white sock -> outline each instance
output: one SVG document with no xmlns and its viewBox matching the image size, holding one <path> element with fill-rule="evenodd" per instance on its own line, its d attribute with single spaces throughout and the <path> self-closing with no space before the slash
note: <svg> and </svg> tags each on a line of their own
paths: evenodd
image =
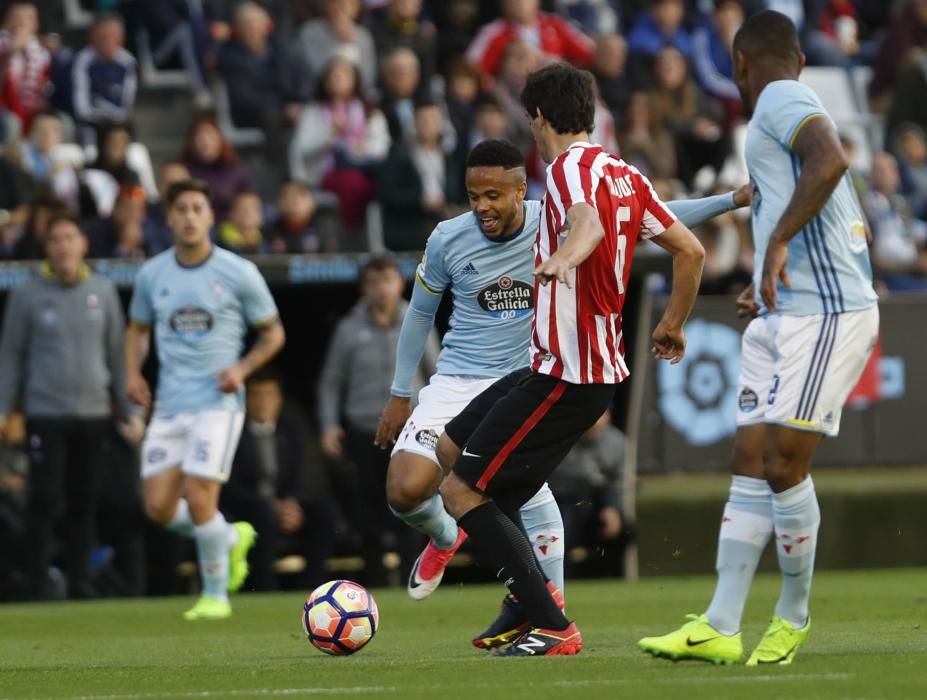
<svg viewBox="0 0 927 700">
<path fill-rule="evenodd" d="M 753 578 L 761 556 L 773 532 L 773 509 L 770 490 L 765 480 L 742 476 L 734 475 L 720 530 L 716 566 L 718 577 L 713 598 L 706 613 L 710 624 L 722 634 L 733 635 L 739 631 L 743 611 Z"/>
<path fill-rule="evenodd" d="M 222 600 L 227 600 L 227 588 L 229 573 L 229 529 L 233 529 L 227 522 L 221 513 L 217 513 L 212 519 L 200 525 L 195 525 L 194 529 L 204 594 Z"/>
<path fill-rule="evenodd" d="M 546 482 L 534 496 L 520 508 L 520 514 L 522 523 L 543 572 L 562 593 L 564 590 L 564 558 L 565 554 L 564 529 L 561 513 L 554 497 Z"/>
<path fill-rule="evenodd" d="M 781 594 L 776 606 L 775 615 L 784 619 L 798 629 L 807 624 L 810 593 L 817 539 L 817 534 L 820 523 L 820 511 L 812 479 L 810 476 L 799 484 L 773 496 L 773 507 L 779 565 L 783 575 Z"/>
<path fill-rule="evenodd" d="M 173 518 L 164 526 L 169 530 L 184 537 L 194 537 L 194 523 L 187 503 L 185 499 L 181 498 L 178 502 Z"/>
<path fill-rule="evenodd" d="M 449 549 L 455 544 L 458 534 L 457 522 L 446 511 L 440 494 L 435 493 L 432 497 L 412 510 L 405 512 L 398 512 L 390 506 L 391 512 L 414 529 L 432 539 L 437 548 L 445 550 Z"/>
</svg>

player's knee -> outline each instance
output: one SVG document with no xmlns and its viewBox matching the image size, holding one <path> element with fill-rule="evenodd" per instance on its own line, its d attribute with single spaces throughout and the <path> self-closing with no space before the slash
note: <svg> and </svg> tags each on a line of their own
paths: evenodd
<svg viewBox="0 0 927 700">
<path fill-rule="evenodd" d="M 764 477 L 774 492 L 779 493 L 800 483 L 805 479 L 808 473 L 808 464 L 803 460 L 787 457 L 780 454 L 767 455 L 764 467 Z"/>
<path fill-rule="evenodd" d="M 440 464 L 445 473 L 450 473 L 460 454 L 460 448 L 446 433 L 442 433 L 438 441 L 436 448 L 436 454 Z"/>
<path fill-rule="evenodd" d="M 387 501 L 393 510 L 400 513 L 406 513 L 416 508 L 428 498 L 430 494 L 425 494 L 421 484 L 405 477 L 388 478 L 386 490 Z"/>
<path fill-rule="evenodd" d="M 388 503 L 394 511 L 404 513 L 412 510 L 420 505 L 436 493 L 441 479 L 441 474 L 432 461 L 424 457 L 400 451 L 391 461 L 387 475 L 386 494 Z"/>
<path fill-rule="evenodd" d="M 453 474 L 441 484 L 440 491 L 446 509 L 454 518 L 458 519 L 485 500 L 481 494 L 475 491 L 464 482 Z"/>
<path fill-rule="evenodd" d="M 160 525 L 167 525 L 172 519 L 176 509 L 176 503 L 166 503 L 159 499 L 152 497 L 146 497 L 144 500 L 144 511 L 147 517 L 154 522 Z"/>
</svg>

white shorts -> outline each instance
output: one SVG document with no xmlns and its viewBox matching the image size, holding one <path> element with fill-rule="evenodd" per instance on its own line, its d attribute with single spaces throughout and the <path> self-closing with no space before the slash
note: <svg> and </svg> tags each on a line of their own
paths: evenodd
<svg viewBox="0 0 927 700">
<path fill-rule="evenodd" d="M 419 391 L 418 403 L 396 441 L 392 455 L 405 451 L 423 456 L 440 466 L 435 451 L 438 440 L 448 422 L 459 414 L 474 398 L 498 380 L 498 378 L 480 378 L 443 375 L 438 374 L 431 377 L 429 384 Z"/>
<path fill-rule="evenodd" d="M 738 385 L 738 426 L 766 423 L 773 423 L 834 436 L 838 434 L 843 405 L 862 373 L 877 339 L 879 323 L 878 306 L 837 314 L 823 314 L 804 316 L 784 316 L 776 314 L 754 319 L 747 328 L 742 339 L 741 367 Z"/>
<path fill-rule="evenodd" d="M 142 447 L 142 478 L 146 479 L 169 468 L 179 466 L 183 474 L 223 482 L 228 480 L 244 422 L 244 413 L 239 411 L 213 410 L 194 413 L 183 413 L 168 417 L 154 417 L 148 427 Z"/>
</svg>

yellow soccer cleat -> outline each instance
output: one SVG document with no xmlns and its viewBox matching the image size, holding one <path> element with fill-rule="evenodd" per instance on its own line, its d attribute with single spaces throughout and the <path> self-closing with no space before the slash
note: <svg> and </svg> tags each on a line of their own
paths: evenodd
<svg viewBox="0 0 927 700">
<path fill-rule="evenodd" d="M 746 666 L 769 665 L 790 665 L 793 661 L 798 648 L 803 644 L 810 630 L 810 618 L 802 628 L 797 629 L 784 619 L 774 616 L 763 637 L 747 662 Z"/>
<path fill-rule="evenodd" d="M 705 660 L 717 664 L 731 664 L 739 662 L 743 653 L 741 633 L 730 636 L 723 635 L 710 625 L 706 615 L 690 614 L 686 616 L 689 621 L 679 629 L 663 636 L 642 638 L 638 643 L 638 647 L 643 651 L 657 657 L 670 659 L 675 661 L 689 659 Z"/>
<path fill-rule="evenodd" d="M 201 620 L 217 620 L 230 618 L 232 614 L 231 606 L 227 600 L 221 600 L 212 596 L 202 595 L 191 609 L 183 613 L 183 618 L 188 621 Z"/>
<path fill-rule="evenodd" d="M 238 535 L 238 543 L 229 550 L 229 576 L 227 586 L 228 592 L 236 592 L 240 590 L 248 576 L 249 568 L 247 557 L 249 551 L 254 545 L 257 538 L 257 534 L 253 526 L 249 522 L 239 521 L 232 524 Z"/>
</svg>

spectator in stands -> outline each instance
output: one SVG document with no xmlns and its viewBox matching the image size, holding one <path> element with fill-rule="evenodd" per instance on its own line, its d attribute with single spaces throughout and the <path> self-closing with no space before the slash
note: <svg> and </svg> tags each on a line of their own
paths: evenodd
<svg viewBox="0 0 927 700">
<path fill-rule="evenodd" d="M 253 192 L 241 192 L 235 196 L 227 219 L 219 225 L 218 236 L 220 245 L 241 254 L 253 254 L 264 251 L 264 237 L 261 230 L 264 222 L 262 203 L 260 196 Z"/>
<path fill-rule="evenodd" d="M 451 64 L 448 71 L 446 81 L 447 86 L 445 100 L 449 123 L 454 129 L 457 146 L 457 155 L 461 162 L 465 162 L 469 146 L 469 136 L 475 116 L 476 101 L 480 93 L 481 85 L 481 78 L 479 72 L 465 59 L 460 57 Z"/>
<path fill-rule="evenodd" d="M 49 222 L 47 236 L 47 261 L 42 274 L 11 292 L 6 308 L 0 347 L 0 431 L 21 392 L 31 454 L 27 527 L 28 575 L 31 595 L 40 600 L 48 595 L 48 572 L 55 523 L 67 511 L 68 520 L 65 555 L 69 598 L 94 596 L 89 580 L 89 559 L 92 543 L 100 449 L 111 433 L 113 418 L 128 422 L 132 415 L 125 391 L 123 351 L 124 320 L 121 304 L 113 282 L 90 271 L 83 262 L 87 242 L 76 220 L 65 216 Z M 139 441 L 145 427 L 136 416 L 126 434 Z M 70 342 L 60 342 L 64 333 Z"/>
<path fill-rule="evenodd" d="M 650 9 L 638 16 L 627 37 L 632 81 L 636 85 L 646 85 L 650 83 L 651 68 L 659 53 L 666 47 L 674 47 L 686 60 L 692 55 L 692 39 L 684 24 L 685 8 L 683 0 L 650 0 Z"/>
<path fill-rule="evenodd" d="M 162 165 L 159 173 L 158 184 L 159 199 L 148 204 L 143 229 L 145 244 L 151 255 L 155 255 L 168 248 L 173 247 L 173 233 L 166 221 L 166 214 L 163 203 L 166 199 L 168 191 L 173 184 L 180 181 L 190 179 L 190 173 L 185 165 L 177 161 L 170 161 Z"/>
<path fill-rule="evenodd" d="M 422 12 L 422 0 L 390 0 L 387 10 L 373 26 L 372 32 L 380 65 L 395 48 L 404 47 L 413 51 L 417 57 L 421 71 L 421 81 L 428 85 L 436 73 L 437 67 L 437 36 L 435 27 L 430 21 L 419 19 Z"/>
<path fill-rule="evenodd" d="M 145 29 L 154 65 L 164 68 L 169 62 L 177 59 L 189 77 L 195 104 L 198 108 L 205 109 L 212 106 L 212 97 L 206 80 L 205 55 L 206 27 L 201 12 L 194 12 L 192 3 L 187 0 L 162 0 L 158 2 L 143 2 L 135 3 L 139 23 Z"/>
<path fill-rule="evenodd" d="M 635 92 L 631 98 L 619 132 L 619 152 L 624 160 L 640 169 L 650 179 L 665 179 L 675 177 L 677 169 L 676 164 L 676 152 L 672 135 L 663 123 L 653 112 L 648 94 L 643 92 Z"/>
<path fill-rule="evenodd" d="M 908 200 L 914 215 L 919 219 L 927 221 L 927 135 L 922 127 L 912 123 L 906 123 L 896 128 L 893 151 L 896 157 L 901 171 L 903 191 Z"/>
<path fill-rule="evenodd" d="M 617 34 L 605 34 L 598 37 L 596 44 L 596 51 L 594 64 L 592 70 L 602 100 L 611 112 L 616 121 L 620 123 L 621 117 L 625 112 L 632 94 L 632 87 L 625 70 L 627 62 L 627 43 L 623 37 Z"/>
<path fill-rule="evenodd" d="M 363 224 L 366 206 L 372 197 L 375 189 L 373 171 L 386 156 L 390 143 L 387 123 L 381 112 L 368 106 L 361 92 L 357 65 L 339 53 L 324 70 L 319 86 L 317 99 L 304 109 L 290 146 L 290 171 L 293 178 L 310 187 L 320 186 L 336 195 L 340 203 L 343 223 L 350 229 L 357 229 Z"/>
<path fill-rule="evenodd" d="M 864 197 L 863 204 L 873 233 L 873 261 L 889 289 L 927 289 L 927 225 L 913 218 L 910 208 L 901 191 L 901 180 L 896 160 L 890 153 L 880 152 L 874 155 L 870 176 L 870 189 Z M 865 231 L 851 232 L 864 237 Z"/>
<path fill-rule="evenodd" d="M 34 194 L 40 189 L 50 192 L 67 205 L 72 213 L 77 214 L 81 213 L 80 200 L 81 188 L 76 167 L 61 154 L 61 124 L 59 118 L 51 112 L 41 112 L 34 115 L 28 133 L 28 139 L 12 145 L 9 150 L 11 159 L 25 176 L 28 184 L 26 189 Z"/>
<path fill-rule="evenodd" d="M 139 175 L 128 163 L 128 153 L 132 140 L 132 133 L 128 125 L 117 123 L 102 123 L 97 125 L 97 135 L 95 140 L 98 146 L 98 155 L 94 162 L 87 167 L 109 173 L 119 186 L 136 186 L 142 184 Z"/>
<path fill-rule="evenodd" d="M 718 100 L 724 105 L 726 113 L 725 124 L 729 126 L 741 112 L 741 101 L 740 94 L 733 80 L 733 64 L 731 50 L 734 36 L 744 20 L 744 9 L 741 0 L 716 0 L 713 14 L 709 17 L 705 17 L 693 33 L 692 40 L 693 49 L 692 58 L 693 69 L 696 80 L 706 94 Z"/>
<path fill-rule="evenodd" d="M 803 3 L 804 16 L 797 19 L 796 24 L 801 35 L 801 45 L 809 65 L 836 66 L 850 68 L 860 52 L 859 32 L 853 0 L 818 0 L 816 1 Z M 775 10 L 774 2 L 770 1 L 766 5 Z"/>
<path fill-rule="evenodd" d="M 670 45 L 658 52 L 654 66 L 654 80 L 651 92 L 651 107 L 654 111 L 654 115 L 673 135 L 676 146 L 678 176 L 687 186 L 691 186 L 693 177 L 705 165 L 711 166 L 718 174 L 730 150 L 730 144 L 721 127 L 723 112 L 720 104 L 708 97 L 700 90 L 691 77 L 686 59 L 679 50 Z"/>
<path fill-rule="evenodd" d="M 541 51 L 546 60 L 564 60 L 580 66 L 590 66 L 594 60 L 595 46 L 591 39 L 558 15 L 541 13 L 539 0 L 503 0 L 502 5 L 503 16 L 482 28 L 467 50 L 467 58 L 487 75 L 496 77 L 501 69 L 506 47 L 513 41 L 520 41 Z"/>
<path fill-rule="evenodd" d="M 15 165 L 0 155 L 0 259 L 5 259 L 13 257 L 22 226 L 25 221 L 28 209 L 26 205 L 27 195 L 20 176 Z"/>
<path fill-rule="evenodd" d="M 38 36 L 39 22 L 38 12 L 33 2 L 12 2 L 7 6 L 3 27 L 0 31 L 0 108 L 6 109 L 18 118 L 23 133 L 28 132 L 33 115 L 46 109 L 52 60 L 50 53 L 42 44 Z"/>
<path fill-rule="evenodd" d="M 507 45 L 501 70 L 490 91 L 506 114 L 508 139 L 517 145 L 524 153 L 531 148 L 533 141 L 528 121 L 524 117 L 524 107 L 519 99 L 529 74 L 540 67 L 543 57 L 539 50 L 519 41 Z"/>
<path fill-rule="evenodd" d="M 186 141 L 180 160 L 192 177 L 207 182 L 212 193 L 212 204 L 217 222 L 227 218 L 234 197 L 241 192 L 254 190 L 250 174 L 231 145 L 225 137 L 216 119 L 208 115 L 201 115 L 195 118 L 188 132 Z"/>
<path fill-rule="evenodd" d="M 401 555 L 408 551 L 402 562 L 407 569 L 417 555 L 421 542 L 417 534 L 392 516 L 383 497 L 389 454 L 375 446 L 373 442 L 381 408 L 390 395 L 390 373 L 383 369 L 394 365 L 399 332 L 408 306 L 402 296 L 404 282 L 397 264 L 388 257 L 375 257 L 363 267 L 360 277 L 362 297 L 349 314 L 338 323 L 328 349 L 319 382 L 319 422 L 322 430 L 321 443 L 324 454 L 342 467 L 341 480 L 355 486 L 357 493 L 350 500 L 357 511 L 351 514 L 363 537 L 365 568 L 363 582 L 367 585 L 383 585 L 387 583 L 382 558 L 397 537 L 409 538 L 406 547 L 401 547 Z M 437 347 L 436 339 L 432 337 L 423 367 L 426 373 L 433 368 Z"/>
<path fill-rule="evenodd" d="M 295 405 L 285 401 L 280 377 L 271 369 L 264 368 L 251 376 L 247 382 L 246 419 L 228 483 L 223 488 L 220 505 L 226 516 L 251 522 L 261 534 L 250 556 L 250 572 L 246 589 L 263 591 L 279 589 L 274 563 L 276 558 L 285 554 L 299 554 L 305 559 L 306 569 L 299 583 L 305 589 L 311 589 L 325 580 L 325 560 L 333 554 L 335 522 L 332 512 L 332 499 L 326 497 L 328 489 L 316 473 L 308 486 L 305 482 L 308 470 L 307 419 Z"/>
<path fill-rule="evenodd" d="M 550 486 L 558 503 L 563 519 L 567 551 L 582 544 L 597 553 L 591 559 L 601 561 L 598 573 L 602 575 L 621 575 L 623 568 L 623 552 L 628 539 L 628 527 L 622 512 L 622 476 L 625 448 L 625 436 L 611 422 L 611 411 L 607 411 L 583 436 L 562 462 L 550 479 Z"/>
<path fill-rule="evenodd" d="M 897 111 L 898 115 L 890 119 L 889 132 L 892 127 L 905 121 L 914 121 L 922 125 L 927 125 L 927 106 L 922 96 L 927 89 L 927 80 L 923 75 L 923 47 L 927 45 L 927 0 L 910 0 L 896 11 L 875 60 L 873 77 L 869 87 L 869 94 L 875 111 Z"/>
<path fill-rule="evenodd" d="M 86 145 L 94 143 L 96 126 L 104 122 L 126 123 L 130 120 L 133 112 L 137 87 L 137 68 L 135 58 L 124 48 L 125 30 L 122 20 L 117 15 L 103 15 L 94 22 L 90 34 L 90 44 L 75 55 L 72 68 L 73 110 L 75 118 L 82 127 L 80 131 L 81 139 Z"/>
<path fill-rule="evenodd" d="M 51 195 L 45 194 L 39 194 L 32 198 L 28 204 L 24 227 L 18 235 L 16 242 L 13 248 L 12 257 L 18 260 L 37 260 L 45 257 L 46 238 L 49 223 L 52 219 L 64 214 L 67 210 L 64 204 Z"/>
<path fill-rule="evenodd" d="M 474 124 L 471 129 L 468 144 L 468 149 L 485 140 L 507 139 L 512 130 L 510 126 L 509 118 L 498 98 L 492 94 L 484 94 L 477 99 Z"/>
<path fill-rule="evenodd" d="M 431 2 L 429 9 L 435 19 L 440 39 L 438 43 L 438 62 L 439 70 L 445 72 L 456 62 L 463 57 L 471 43 L 473 37 L 479 29 L 479 0 L 444 0 L 437 3 Z"/>
<path fill-rule="evenodd" d="M 300 29 L 297 41 L 298 48 L 314 76 L 321 77 L 326 68 L 336 55 L 345 55 L 346 51 L 352 53 L 359 72 L 361 91 L 368 96 L 375 86 L 377 75 L 377 55 L 373 39 L 369 31 L 357 21 L 362 8 L 360 0 L 324 0 L 324 17 L 305 23 Z"/>
<path fill-rule="evenodd" d="M 310 190 L 301 183 L 292 180 L 283 183 L 277 198 L 278 219 L 269 232 L 269 246 L 270 252 L 281 254 L 296 254 L 317 252 L 321 245 L 320 233 L 312 220 L 316 210 L 316 203 Z"/>
<path fill-rule="evenodd" d="M 446 153 L 442 146 L 442 135 L 444 118 L 442 109 L 436 102 L 421 102 L 415 108 L 415 137 L 412 142 L 395 142 L 379 174 L 378 193 L 382 208 L 384 239 L 387 248 L 394 251 L 422 251 L 427 237 L 439 221 L 460 214 L 466 202 L 463 164 L 456 159 L 454 152 Z"/>
<path fill-rule="evenodd" d="M 143 228 L 146 214 L 146 198 L 144 190 L 140 185 L 125 184 L 120 187 L 110 217 L 98 220 L 87 227 L 87 236 L 89 240 L 89 256 L 93 258 L 118 258 L 141 259 L 151 254 L 146 245 Z"/>
<path fill-rule="evenodd" d="M 274 39 L 273 22 L 267 11 L 255 2 L 245 2 L 237 7 L 235 14 L 235 29 L 233 37 L 219 48 L 217 68 L 227 87 L 232 120 L 236 126 L 261 128 L 268 140 L 268 147 L 277 162 L 284 153 L 285 136 L 290 126 L 297 121 L 301 108 L 299 103 L 309 96 L 309 82 L 306 70 L 301 70 L 296 61 L 291 59 L 283 45 Z"/>
<path fill-rule="evenodd" d="M 416 100 L 426 97 L 429 89 L 422 83 L 420 65 L 416 55 L 410 48 L 400 47 L 393 50 L 384 60 L 382 65 L 383 81 L 383 93 L 380 102 L 380 107 L 387 122 L 391 140 L 396 140 L 414 138 L 414 107 Z"/>
</svg>

